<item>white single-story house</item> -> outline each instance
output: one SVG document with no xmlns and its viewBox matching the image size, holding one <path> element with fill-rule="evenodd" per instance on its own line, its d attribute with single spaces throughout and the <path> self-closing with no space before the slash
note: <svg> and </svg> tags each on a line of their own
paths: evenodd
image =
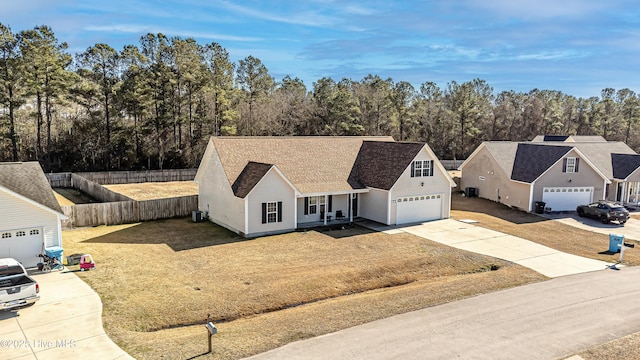
<svg viewBox="0 0 640 360">
<path fill-rule="evenodd" d="M 66 219 L 40 166 L 38 162 L 25 162 L 21 163 L 0 163 L 0 258 L 11 257 L 16 259 L 28 268 L 35 266 L 42 260 L 36 256 L 43 252 L 44 248 L 58 246 L 62 247 L 62 241 L 61 220 Z"/>
<path fill-rule="evenodd" d="M 318 137 L 211 137 L 195 178 L 199 191 L 199 209 L 204 212 L 206 218 L 245 237 L 252 237 L 292 231 L 300 227 L 312 224 L 322 225 L 362 218 L 390 225 L 420 222 L 450 217 L 450 189 L 456 185 L 426 143 L 395 142 L 391 137 Z"/>
<path fill-rule="evenodd" d="M 536 204 L 543 205 L 545 211 L 574 211 L 578 205 L 589 203 L 604 199 L 637 205 L 640 185 L 640 156 L 623 142 L 610 142 L 599 136 L 544 136 L 540 135 L 528 142 L 494 141 L 483 142 L 465 161 L 459 168 L 461 172 L 461 188 L 473 188 L 476 195 L 527 211 L 542 210 L 536 208 Z"/>
</svg>

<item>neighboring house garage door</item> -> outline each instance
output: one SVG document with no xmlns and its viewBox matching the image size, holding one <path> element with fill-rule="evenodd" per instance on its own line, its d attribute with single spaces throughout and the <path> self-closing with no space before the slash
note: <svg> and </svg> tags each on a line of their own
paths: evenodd
<svg viewBox="0 0 640 360">
<path fill-rule="evenodd" d="M 551 208 L 551 211 L 574 211 L 578 205 L 592 203 L 594 187 L 545 187 L 543 190 L 543 201 L 546 203 L 544 207 Z"/>
<path fill-rule="evenodd" d="M 438 194 L 439 195 L 423 195 L 397 198 L 396 203 L 396 224 L 402 224 L 427 221 L 441 219 L 442 209 L 442 195 Z"/>
<path fill-rule="evenodd" d="M 0 257 L 10 257 L 14 258 L 20 262 L 26 267 L 35 267 L 40 260 L 41 259 L 36 256 L 42 252 L 43 240 L 42 228 L 31 228 L 28 229 L 5 231 L 0 230 Z"/>
</svg>

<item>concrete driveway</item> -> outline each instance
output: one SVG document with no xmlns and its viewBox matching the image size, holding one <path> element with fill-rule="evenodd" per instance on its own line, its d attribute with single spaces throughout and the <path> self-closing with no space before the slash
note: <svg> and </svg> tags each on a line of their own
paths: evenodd
<svg viewBox="0 0 640 360">
<path fill-rule="evenodd" d="M 636 219 L 632 217 L 623 225 L 613 222 L 609 224 L 602 224 L 599 220 L 585 217 L 583 218 L 579 217 L 576 212 L 565 212 L 561 213 L 546 213 L 541 216 L 578 228 L 607 235 L 612 234 L 624 235 L 626 238 L 640 241 L 640 220 Z"/>
<path fill-rule="evenodd" d="M 582 257 L 566 253 L 520 238 L 452 219 L 446 219 L 413 225 L 397 227 L 391 227 L 369 223 L 362 224 L 373 229 L 389 233 L 406 232 L 433 241 L 457 248 L 502 259 L 527 267 L 550 278 L 606 269 L 615 264 Z"/>
<path fill-rule="evenodd" d="M 56 271 L 46 274 L 36 273 L 33 277 L 40 285 L 40 300 L 33 306 L 16 311 L 0 311 L 0 359 L 59 359 L 63 358 L 120 359 L 133 359 L 115 344 L 104 332 L 101 319 L 102 305 L 100 298 L 87 284 L 70 271 Z"/>
</svg>

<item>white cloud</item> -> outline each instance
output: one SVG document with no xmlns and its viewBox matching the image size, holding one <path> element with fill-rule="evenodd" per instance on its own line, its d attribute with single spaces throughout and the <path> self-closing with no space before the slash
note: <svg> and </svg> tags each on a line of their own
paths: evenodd
<svg viewBox="0 0 640 360">
<path fill-rule="evenodd" d="M 261 38 L 253 37 L 236 36 L 232 35 L 192 31 L 186 30 L 178 30 L 162 28 L 153 26 L 130 24 L 118 24 L 120 25 L 89 26 L 85 27 L 85 31 L 106 32 L 129 33 L 160 33 L 168 35 L 174 35 L 186 37 L 220 40 L 246 42 L 257 41 L 261 41 Z"/>
<path fill-rule="evenodd" d="M 241 15 L 270 21 L 296 25 L 302 25 L 318 27 L 330 25 L 332 22 L 331 18 L 323 16 L 316 12 L 307 12 L 291 14 L 287 14 L 286 16 L 276 15 L 268 12 L 257 10 L 253 8 L 246 7 L 239 5 L 233 4 L 227 1 L 223 1 L 221 5 L 228 10 L 241 14 Z"/>
</svg>

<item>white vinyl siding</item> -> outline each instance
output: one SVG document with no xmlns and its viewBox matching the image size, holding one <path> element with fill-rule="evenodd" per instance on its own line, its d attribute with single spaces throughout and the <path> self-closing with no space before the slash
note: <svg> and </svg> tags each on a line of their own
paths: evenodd
<svg viewBox="0 0 640 360">
<path fill-rule="evenodd" d="M 21 241 L 27 239 L 33 244 L 33 239 L 38 238 L 38 247 L 34 246 L 33 260 L 37 260 L 36 255 L 42 251 L 42 247 L 62 246 L 62 238 L 60 232 L 60 222 L 55 212 L 49 211 L 7 192 L 0 190 L 0 228 L 0 240 L 13 241 Z M 0 258 L 7 255 L 0 253 Z M 21 236 L 16 236 L 19 231 Z M 10 233 L 11 237 L 5 235 Z"/>
</svg>

